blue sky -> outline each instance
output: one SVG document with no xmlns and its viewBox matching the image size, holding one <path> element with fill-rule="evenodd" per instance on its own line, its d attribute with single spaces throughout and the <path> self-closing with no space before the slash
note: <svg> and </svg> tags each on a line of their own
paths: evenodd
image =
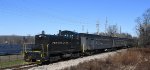
<svg viewBox="0 0 150 70">
<path fill-rule="evenodd" d="M 58 33 L 58 30 L 68 30 L 80 32 L 87 32 L 92 33 L 96 32 L 96 25 L 97 21 L 99 21 L 100 27 L 100 32 L 104 32 L 105 30 L 105 26 L 106 16 L 108 19 L 108 23 L 109 25 L 113 25 L 117 24 L 117 25 L 122 27 L 122 32 L 126 32 L 131 34 L 135 36 L 136 35 L 135 28 L 136 24 L 135 20 L 137 17 L 142 15 L 146 9 L 150 8 L 150 0 L 0 0 L 0 35 L 32 35 L 39 34 L 43 29 L 46 33 L 50 34 L 54 34 Z M 82 26 L 84 26 L 84 31 L 82 30 Z"/>
</svg>

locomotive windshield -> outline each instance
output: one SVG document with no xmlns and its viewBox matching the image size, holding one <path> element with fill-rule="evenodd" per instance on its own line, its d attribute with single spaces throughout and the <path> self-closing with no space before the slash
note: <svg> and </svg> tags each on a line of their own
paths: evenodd
<svg viewBox="0 0 150 70">
<path fill-rule="evenodd" d="M 32 49 L 32 51 L 44 51 L 44 45 L 48 43 L 47 37 L 49 37 L 45 34 L 38 34 L 40 35 L 36 35 L 35 38 L 35 45 Z"/>
</svg>

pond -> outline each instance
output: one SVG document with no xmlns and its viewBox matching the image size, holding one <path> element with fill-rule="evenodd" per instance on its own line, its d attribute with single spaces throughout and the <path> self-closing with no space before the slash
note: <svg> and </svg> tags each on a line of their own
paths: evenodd
<svg viewBox="0 0 150 70">
<path fill-rule="evenodd" d="M 0 55 L 7 55 L 16 54 L 20 54 L 22 50 L 23 50 L 22 45 L 18 45 L 6 44 L 0 44 Z"/>
</svg>

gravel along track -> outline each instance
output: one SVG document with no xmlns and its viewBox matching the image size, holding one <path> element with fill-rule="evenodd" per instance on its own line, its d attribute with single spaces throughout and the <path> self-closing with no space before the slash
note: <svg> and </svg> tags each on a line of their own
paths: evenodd
<svg viewBox="0 0 150 70">
<path fill-rule="evenodd" d="M 107 52 L 94 55 L 81 58 L 73 59 L 65 61 L 61 61 L 61 62 L 54 63 L 47 65 L 40 66 L 36 67 L 34 67 L 28 70 L 59 70 L 63 69 L 67 67 L 78 65 L 79 63 L 83 63 L 83 62 L 92 60 L 93 59 L 104 59 L 108 57 L 109 56 L 111 56 L 117 53 L 121 52 L 125 52 L 126 50 L 127 49 L 124 49 L 120 50 L 111 52 Z"/>
</svg>

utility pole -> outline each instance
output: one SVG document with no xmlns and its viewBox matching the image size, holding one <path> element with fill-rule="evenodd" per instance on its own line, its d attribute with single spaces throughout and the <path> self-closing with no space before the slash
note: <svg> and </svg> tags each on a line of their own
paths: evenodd
<svg viewBox="0 0 150 70">
<path fill-rule="evenodd" d="M 121 33 L 121 25 L 120 27 L 120 35 Z"/>
<path fill-rule="evenodd" d="M 87 30 L 87 35 L 88 33 L 88 28 Z"/>
<path fill-rule="evenodd" d="M 97 31 L 97 35 L 99 35 L 99 22 L 98 20 L 96 25 Z"/>
<path fill-rule="evenodd" d="M 82 32 L 84 32 L 84 25 L 82 25 Z"/>
<path fill-rule="evenodd" d="M 106 18 L 105 29 L 105 34 L 107 31 L 107 27 L 108 23 L 107 16 Z"/>
</svg>

